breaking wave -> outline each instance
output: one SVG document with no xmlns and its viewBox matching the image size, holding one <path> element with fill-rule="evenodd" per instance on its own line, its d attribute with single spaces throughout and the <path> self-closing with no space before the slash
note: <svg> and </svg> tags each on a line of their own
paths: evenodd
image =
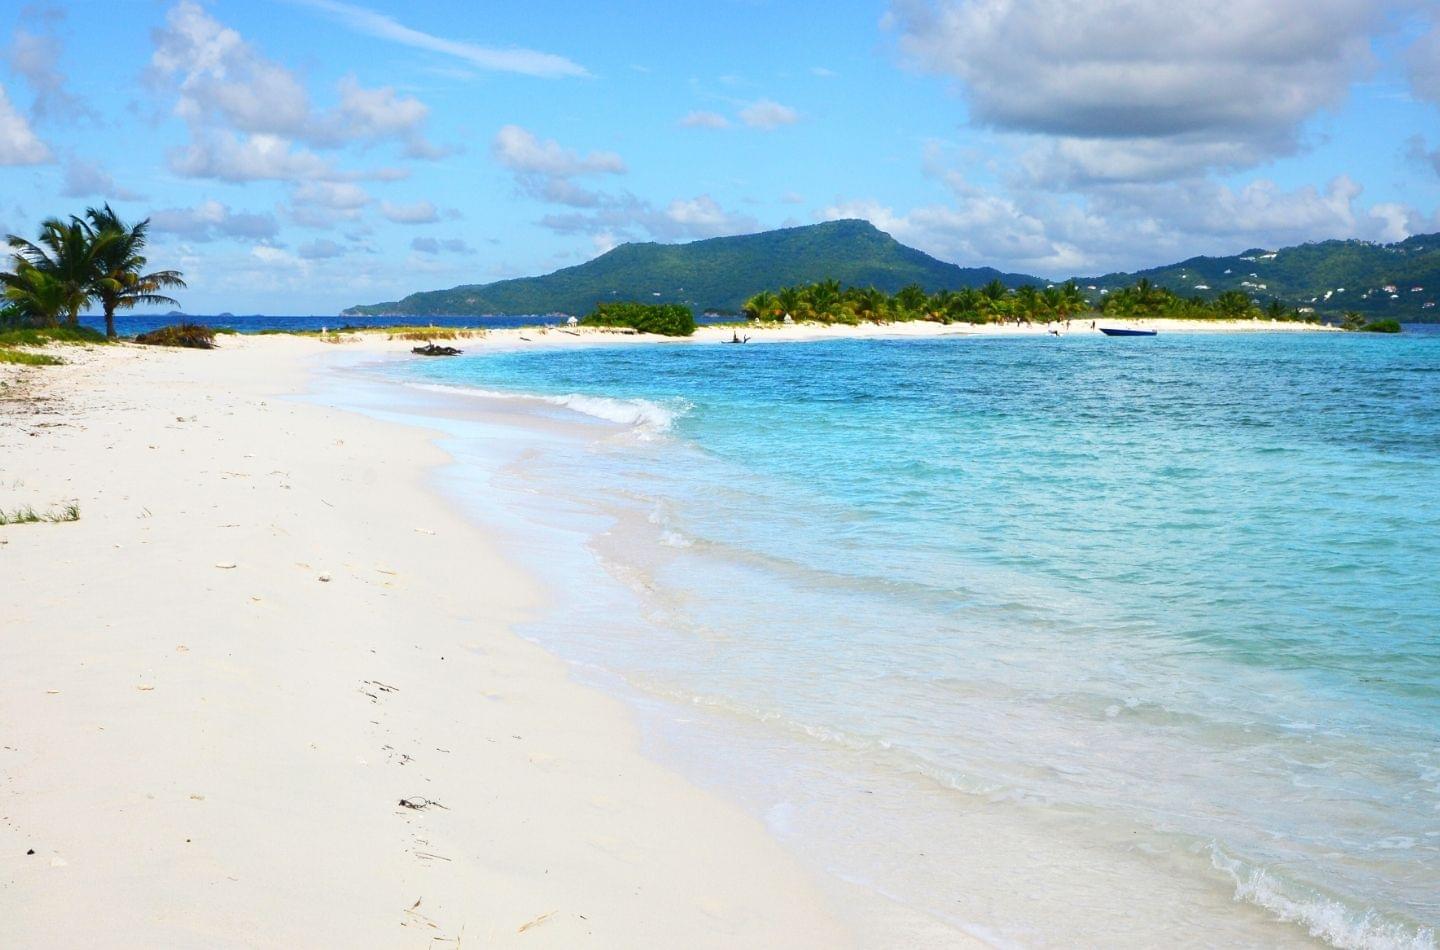
<svg viewBox="0 0 1440 950">
<path fill-rule="evenodd" d="M 672 408 L 647 399 L 626 399 L 579 394 L 571 394 L 550 396 L 490 390 L 472 387 L 424 383 L 412 383 L 414 388 L 430 391 L 469 396 L 479 398 L 536 402 L 556 406 L 611 423 L 656 433 L 669 432 L 675 420 L 689 410 L 690 403 L 681 402 Z"/>
</svg>

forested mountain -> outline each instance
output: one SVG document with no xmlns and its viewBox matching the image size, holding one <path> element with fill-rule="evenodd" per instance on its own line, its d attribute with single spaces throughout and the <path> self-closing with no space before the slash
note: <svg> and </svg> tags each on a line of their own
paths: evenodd
<svg viewBox="0 0 1440 950">
<path fill-rule="evenodd" d="M 833 280 L 850 287 L 872 287 L 890 294 L 911 283 L 931 292 L 982 286 L 997 279 L 1008 287 L 1057 283 L 1033 276 L 947 263 L 902 244 L 864 220 L 840 221 L 681 244 L 626 243 L 588 262 L 546 275 L 416 293 L 397 301 L 349 308 L 342 314 L 415 316 L 560 313 L 584 314 L 603 301 L 626 300 L 683 304 L 697 311 L 738 312 L 745 300 L 758 292 Z M 1225 291 L 1241 290 L 1263 305 L 1276 298 L 1289 307 L 1310 308 L 1327 315 L 1354 310 L 1371 317 L 1415 321 L 1440 321 L 1440 234 L 1414 236 L 1394 244 L 1331 240 L 1272 250 L 1256 248 L 1230 257 L 1195 257 L 1173 265 L 1075 280 L 1094 302 L 1100 302 L 1100 290 L 1113 291 L 1144 278 L 1183 297 L 1213 299 Z"/>
<path fill-rule="evenodd" d="M 738 311 L 745 299 L 762 290 L 832 279 L 847 285 L 872 286 L 891 293 L 913 282 L 931 290 L 978 287 L 998 278 L 1009 286 L 1045 282 L 1029 275 L 1003 273 L 990 267 L 962 268 L 906 246 L 862 220 L 843 220 L 740 236 L 715 238 L 684 244 L 633 243 L 621 245 L 588 262 L 546 275 L 412 294 L 399 301 L 349 308 L 342 315 L 435 315 L 564 313 L 583 314 L 604 300 L 628 300 L 684 304 L 696 310 Z"/>
<path fill-rule="evenodd" d="M 1409 322 L 1440 321 L 1440 234 L 1416 235 L 1395 244 L 1332 240 L 1272 250 L 1252 249 L 1230 257 L 1195 257 L 1176 264 L 1130 273 L 1115 273 L 1096 278 L 1076 278 L 1082 289 L 1117 289 L 1143 278 L 1186 297 L 1201 296 L 1210 299 L 1228 290 L 1243 290 L 1263 303 L 1274 297 L 1295 307 L 1313 307 L 1322 314 L 1355 310 L 1377 319 L 1388 318 Z"/>
</svg>

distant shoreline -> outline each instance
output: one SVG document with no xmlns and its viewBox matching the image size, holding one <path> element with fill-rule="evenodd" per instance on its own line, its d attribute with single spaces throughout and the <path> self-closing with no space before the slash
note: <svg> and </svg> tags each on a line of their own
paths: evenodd
<svg viewBox="0 0 1440 950">
<path fill-rule="evenodd" d="M 1103 337 L 1098 327 L 1158 330 L 1159 335 L 1218 333 L 1343 333 L 1338 327 L 1293 322 L 1260 320 L 1101 320 L 1071 321 L 1068 329 L 1063 321 L 1050 324 L 979 324 L 909 321 L 890 323 L 832 324 L 816 322 L 701 325 L 691 337 L 670 337 L 612 328 L 576 326 L 542 326 L 493 328 L 435 327 L 435 339 L 460 340 L 456 345 L 479 348 L 616 344 L 639 342 L 674 344 L 730 344 L 737 338 L 752 344 L 816 341 L 838 339 L 919 339 L 949 337 L 984 337 L 995 338 L 1069 336 Z M 390 332 L 391 328 L 333 331 L 323 338 L 336 343 L 371 341 Z M 404 331 L 409 340 L 420 340 L 425 327 L 411 326 Z"/>
</svg>

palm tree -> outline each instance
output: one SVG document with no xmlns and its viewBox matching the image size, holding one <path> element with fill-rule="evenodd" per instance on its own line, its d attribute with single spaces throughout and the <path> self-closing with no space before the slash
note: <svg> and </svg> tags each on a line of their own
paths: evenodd
<svg viewBox="0 0 1440 950">
<path fill-rule="evenodd" d="M 18 258 L 14 272 L 0 274 L 4 297 L 15 309 L 26 323 L 37 326 L 55 326 L 63 315 L 77 312 L 89 299 L 88 294 L 61 280 L 49 272 L 35 267 Z"/>
<path fill-rule="evenodd" d="M 841 286 L 837 280 L 825 280 L 812 285 L 805 289 L 805 300 L 817 315 L 825 317 L 833 316 L 841 300 Z"/>
<path fill-rule="evenodd" d="M 795 287 L 791 286 L 782 288 L 776 295 L 776 301 L 779 309 L 788 316 L 792 315 L 799 310 L 803 301 L 802 291 Z"/>
<path fill-rule="evenodd" d="M 857 315 L 871 321 L 878 321 L 882 319 L 889 307 L 890 297 L 882 291 L 872 286 L 855 291 L 853 295 Z"/>
<path fill-rule="evenodd" d="M 758 293 L 748 299 L 743 306 L 744 312 L 752 318 L 758 320 L 772 319 L 776 316 L 779 305 L 775 294 L 767 290 Z"/>
<path fill-rule="evenodd" d="M 903 287 L 894 295 L 893 302 L 897 310 L 907 315 L 922 315 L 929 298 L 925 291 L 920 285 L 912 283 Z"/>
<path fill-rule="evenodd" d="M 85 226 L 93 241 L 98 242 L 102 236 L 111 235 L 111 239 L 104 243 L 96 256 L 98 276 L 94 286 L 94 296 L 98 298 L 104 309 L 107 338 L 116 338 L 114 315 L 117 309 L 130 309 L 139 304 L 155 305 L 164 304 L 178 306 L 178 301 L 159 293 L 160 289 L 181 288 L 187 286 L 179 271 L 169 270 L 142 273 L 148 262 L 142 253 L 147 241 L 149 219 L 145 219 L 130 227 L 120 220 L 107 203 L 101 209 L 87 208 Z"/>
<path fill-rule="evenodd" d="M 1027 284 L 1016 288 L 1015 298 L 1018 315 L 1027 321 L 1037 319 L 1041 314 L 1043 307 L 1039 290 L 1033 285 Z"/>
<path fill-rule="evenodd" d="M 984 298 L 976 288 L 965 287 L 956 292 L 954 301 L 948 312 L 949 316 L 973 323 L 984 322 L 981 303 Z"/>
<path fill-rule="evenodd" d="M 1222 293 L 1214 300 L 1213 308 L 1219 316 L 1229 319 L 1240 319 L 1253 316 L 1258 310 L 1253 300 L 1243 292 L 1235 290 L 1230 290 Z"/>
<path fill-rule="evenodd" d="M 1073 279 L 1065 282 L 1060 288 L 1062 315 L 1067 317 L 1085 310 L 1089 305 L 1088 300 Z"/>
<path fill-rule="evenodd" d="M 948 323 L 957 304 L 958 295 L 954 290 L 943 289 L 930 296 L 927 306 L 927 318 L 935 318 Z"/>
<path fill-rule="evenodd" d="M 20 271 L 27 267 L 45 273 L 61 286 L 53 292 L 63 297 L 66 303 L 62 316 L 71 326 L 78 325 L 78 313 L 96 295 L 96 286 L 102 275 L 99 259 L 116 239 L 117 235 L 110 233 L 92 234 L 88 225 L 73 216 L 68 224 L 57 218 L 46 219 L 42 224 L 38 242 L 32 242 L 14 235 L 8 235 L 7 240 L 17 262 L 17 271 L 8 277 L 21 278 L 27 285 L 34 286 L 34 277 L 21 277 Z M 52 324 L 59 321 L 59 313 L 43 317 Z"/>
</svg>

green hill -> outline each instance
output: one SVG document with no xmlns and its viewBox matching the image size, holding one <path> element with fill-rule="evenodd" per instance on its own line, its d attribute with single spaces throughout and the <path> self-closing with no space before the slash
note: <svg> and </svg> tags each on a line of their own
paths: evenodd
<svg viewBox="0 0 1440 950">
<path fill-rule="evenodd" d="M 903 245 L 864 220 L 842 221 L 671 245 L 652 243 L 625 244 L 583 264 L 545 275 L 412 294 L 398 301 L 348 308 L 341 315 L 416 316 L 561 313 L 583 314 L 607 299 L 685 304 L 695 310 L 738 311 L 743 301 L 756 292 L 832 279 L 847 285 L 876 287 L 889 293 L 914 282 L 929 291 L 977 287 L 997 279 L 1008 286 L 1048 283 L 1040 278 L 983 267 L 964 269 Z M 1229 257 L 1196 257 L 1175 264 L 1134 272 L 1076 279 L 1094 301 L 1098 291 L 1128 285 L 1143 277 L 1182 296 L 1212 298 L 1227 290 L 1243 290 L 1263 304 L 1272 299 L 1332 316 L 1353 309 L 1372 319 L 1394 319 L 1406 322 L 1440 321 L 1440 234 L 1414 236 L 1394 244 L 1331 240 L 1275 250 L 1254 249 Z"/>
<path fill-rule="evenodd" d="M 1254 249 L 1230 257 L 1196 257 L 1176 264 L 1135 272 L 1076 279 L 1082 288 L 1111 289 L 1130 284 L 1142 277 L 1185 296 L 1213 297 L 1227 290 L 1242 290 L 1264 303 L 1273 297 L 1296 307 L 1313 307 L 1320 313 L 1335 314 L 1354 309 L 1373 319 L 1395 319 L 1404 322 L 1440 322 L 1440 234 L 1415 235 L 1395 244 L 1332 240 L 1272 250 Z"/>
<path fill-rule="evenodd" d="M 743 301 L 758 291 L 831 279 L 855 286 L 874 286 L 889 293 L 913 282 L 931 291 L 981 286 L 997 278 L 1010 286 L 1045 281 L 1027 275 L 1003 273 L 990 267 L 962 268 L 903 245 L 864 220 L 843 220 L 741 236 L 723 237 L 675 245 L 652 243 L 626 243 L 588 262 L 547 275 L 412 294 L 398 301 L 348 308 L 341 315 L 427 316 L 501 314 L 586 313 L 598 302 L 624 299 L 683 304 L 697 310 L 738 311 Z"/>
</svg>

